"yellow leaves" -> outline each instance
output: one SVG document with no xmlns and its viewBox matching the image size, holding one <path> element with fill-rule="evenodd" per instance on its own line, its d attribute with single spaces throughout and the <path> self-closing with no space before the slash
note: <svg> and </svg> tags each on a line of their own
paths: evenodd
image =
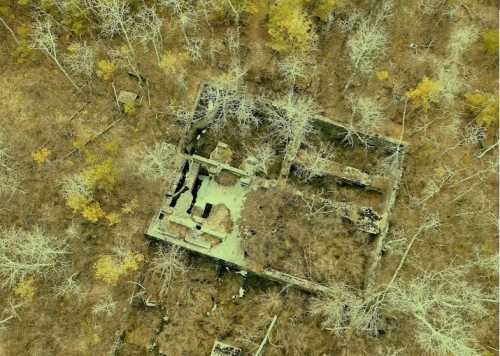
<svg viewBox="0 0 500 356">
<path fill-rule="evenodd" d="M 110 141 L 103 145 L 105 151 L 112 155 L 116 155 L 119 151 L 120 147 L 119 143 L 116 141 Z"/>
<path fill-rule="evenodd" d="M 137 108 L 134 102 L 128 102 L 123 105 L 124 112 L 129 116 L 132 117 L 136 115 L 137 113 Z"/>
<path fill-rule="evenodd" d="M 82 175 L 87 183 L 94 188 L 101 189 L 109 193 L 113 188 L 116 182 L 117 178 L 117 173 L 114 168 L 113 163 L 111 159 L 108 159 L 100 163 L 90 167 L 83 171 Z"/>
<path fill-rule="evenodd" d="M 449 172 L 443 167 L 439 167 L 434 170 L 435 175 L 440 178 L 442 178 Z"/>
<path fill-rule="evenodd" d="M 43 147 L 45 148 L 40 148 L 40 149 L 33 153 L 32 152 L 32 157 L 35 162 L 40 166 L 44 164 L 47 161 L 50 154 L 50 152 L 47 148 Z"/>
<path fill-rule="evenodd" d="M 114 63 L 110 61 L 106 60 L 100 60 L 97 64 L 97 68 L 96 72 L 98 77 L 106 81 L 108 81 L 112 79 L 114 74 L 117 69 L 117 65 Z"/>
<path fill-rule="evenodd" d="M 434 81 L 424 76 L 415 89 L 411 90 L 406 93 L 407 97 L 412 101 L 412 103 L 418 107 L 422 106 L 426 113 L 430 108 L 430 103 L 437 103 L 439 100 L 439 95 L 442 89 L 441 85 L 438 81 Z"/>
<path fill-rule="evenodd" d="M 35 282 L 32 276 L 29 278 L 25 279 L 18 284 L 14 290 L 14 294 L 22 299 L 26 301 L 32 301 L 36 291 Z"/>
<path fill-rule="evenodd" d="M 268 31 L 271 37 L 270 47 L 281 53 L 307 53 L 311 48 L 316 39 L 316 35 L 312 29 L 312 21 L 306 16 L 305 9 L 306 1 L 302 0 L 282 0 L 273 5 L 270 12 L 268 27 Z"/>
<path fill-rule="evenodd" d="M 66 202 L 67 206 L 71 208 L 73 211 L 75 213 L 83 211 L 85 208 L 89 203 L 89 201 L 85 197 L 78 193 L 74 193 L 70 195 L 69 196 Z"/>
<path fill-rule="evenodd" d="M 474 111 L 480 109 L 486 105 L 488 104 L 489 98 L 487 94 L 479 93 L 481 92 L 475 92 L 477 93 L 469 94 L 465 95 L 465 100 L 466 102 Z"/>
<path fill-rule="evenodd" d="M 164 70 L 168 74 L 172 75 L 181 70 L 185 66 L 189 59 L 189 55 L 184 52 L 179 52 L 167 51 L 161 56 L 160 65 L 159 63 L 160 68 Z"/>
<path fill-rule="evenodd" d="M 385 70 L 381 70 L 383 71 L 378 71 L 376 72 L 376 76 L 379 81 L 384 81 L 388 79 L 389 79 L 389 72 Z"/>
<path fill-rule="evenodd" d="M 99 203 L 100 202 L 94 202 L 84 207 L 82 211 L 82 216 L 87 220 L 93 223 L 96 223 L 105 216 L 105 212 L 102 209 Z"/>
<path fill-rule="evenodd" d="M 497 129 L 499 117 L 499 109 L 498 96 L 493 94 L 480 92 L 477 92 L 465 95 L 465 102 L 467 105 L 469 110 L 474 117 L 474 119 L 478 125 L 489 129 L 493 131 Z"/>
<path fill-rule="evenodd" d="M 18 36 L 22 39 L 29 39 L 32 33 L 32 27 L 28 24 L 22 24 L 16 27 L 16 32 Z"/>
<path fill-rule="evenodd" d="M 108 226 L 113 226 L 119 224 L 121 220 L 120 214 L 114 212 L 106 213 L 97 201 L 92 202 L 87 199 L 81 195 L 77 193 L 72 193 L 68 198 L 66 202 L 67 206 L 71 208 L 74 213 L 80 213 L 88 222 L 96 223 L 103 219 L 107 220 Z"/>
<path fill-rule="evenodd" d="M 109 255 L 99 256 L 95 265 L 95 274 L 96 278 L 103 281 L 108 284 L 115 285 L 119 280 L 123 276 L 130 272 L 138 270 L 145 257 L 141 254 L 133 254 L 129 252 L 125 257 L 120 258 Z"/>
<path fill-rule="evenodd" d="M 134 199 L 129 202 L 122 205 L 121 212 L 124 214 L 133 214 L 135 211 L 139 206 L 137 199 L 134 198 Z"/>
<path fill-rule="evenodd" d="M 482 37 L 483 39 L 483 44 L 487 53 L 497 56 L 499 55 L 499 35 L 498 28 L 494 28 L 485 32 Z"/>
<path fill-rule="evenodd" d="M 85 164 L 85 168 L 70 179 L 73 183 L 65 191 L 66 205 L 72 209 L 74 213 L 78 213 L 86 220 L 92 223 L 105 222 L 110 226 L 118 225 L 121 221 L 119 212 L 115 213 L 108 211 L 106 207 L 101 207 L 98 197 L 102 192 L 110 193 L 114 188 L 118 180 L 118 173 L 114 165 L 114 159 L 120 147 L 117 141 L 110 141 L 102 145 L 101 149 L 97 150 L 84 150 Z M 106 158 L 109 154 L 112 158 Z M 80 146 L 80 143 L 75 144 Z"/>
<path fill-rule="evenodd" d="M 118 224 L 121 222 L 121 218 L 119 214 L 114 212 L 113 212 L 106 214 L 106 216 L 105 217 L 107 221 L 109 226 L 113 226 Z"/>
</svg>

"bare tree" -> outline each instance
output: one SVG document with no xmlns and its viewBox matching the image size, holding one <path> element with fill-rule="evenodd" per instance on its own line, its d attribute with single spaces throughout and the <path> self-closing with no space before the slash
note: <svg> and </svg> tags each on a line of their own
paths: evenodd
<svg viewBox="0 0 500 356">
<path fill-rule="evenodd" d="M 64 265 L 65 260 L 64 256 L 68 253 L 54 237 L 48 235 L 38 227 L 34 227 L 33 231 L 28 231 L 12 228 L 4 228 L 0 229 L 0 276 L 4 285 L 12 286 L 29 276 L 34 276 L 42 278 L 49 278 L 55 273 L 59 272 Z"/>
<path fill-rule="evenodd" d="M 96 57 L 95 50 L 91 47 L 85 44 L 75 43 L 69 46 L 69 53 L 63 57 L 63 62 L 68 69 L 72 72 L 85 78 L 89 80 L 93 78 L 95 74 L 95 69 Z"/>
<path fill-rule="evenodd" d="M 258 144 L 254 147 L 250 149 L 247 149 L 248 154 L 256 159 L 257 164 L 256 165 L 256 171 L 262 173 L 266 176 L 269 172 L 269 168 L 272 163 L 276 158 L 276 155 L 274 150 L 270 144 L 266 143 L 261 143 L 263 144 Z"/>
<path fill-rule="evenodd" d="M 384 113 L 379 103 L 372 98 L 368 97 L 361 97 L 349 100 L 351 103 L 352 115 L 358 119 L 358 124 L 362 129 L 363 131 L 370 132 L 378 130 L 383 124 L 384 117 Z"/>
<path fill-rule="evenodd" d="M 61 283 L 54 288 L 55 295 L 59 297 L 75 297 L 80 300 L 83 296 L 83 292 L 79 283 L 76 279 L 77 273 L 73 273 L 71 276 L 66 279 Z"/>
<path fill-rule="evenodd" d="M 474 320 L 478 320 L 487 315 L 488 311 L 485 307 L 486 303 L 498 303 L 498 296 L 485 291 L 478 285 L 472 285 L 466 281 L 465 274 L 474 266 L 470 264 L 465 266 L 451 267 L 442 271 L 432 273 L 428 272 L 415 279 L 406 282 L 400 281 L 394 283 L 388 291 L 386 310 L 406 314 L 413 316 L 416 327 L 416 339 L 423 350 L 432 354 L 446 355 L 450 354 L 459 355 L 480 355 L 474 335 Z"/>
<path fill-rule="evenodd" d="M 160 278 L 160 295 L 165 295 L 169 290 L 176 275 L 183 277 L 189 268 L 184 250 L 177 246 L 171 246 L 168 248 L 161 248 L 157 251 L 155 256 L 151 263 L 151 272 Z"/>
<path fill-rule="evenodd" d="M 213 85 L 203 92 L 203 100 L 208 100 L 208 106 L 206 110 L 206 116 L 210 123 L 210 127 L 216 131 L 222 130 L 231 118 L 235 119 L 243 126 L 247 126 L 256 123 L 256 119 L 253 115 L 253 101 L 246 94 L 246 88 L 244 84 L 244 78 L 246 73 L 238 64 L 234 64 L 229 71 L 219 76 L 213 81 Z"/>
<path fill-rule="evenodd" d="M 80 174 L 74 174 L 74 175 L 67 177 L 63 179 L 61 188 L 62 194 L 65 199 L 69 199 L 74 196 L 78 196 L 85 199 L 85 200 L 89 201 L 93 199 L 93 189 L 86 179 Z"/>
<path fill-rule="evenodd" d="M 372 72 L 376 61 L 383 52 L 387 43 L 387 34 L 382 23 L 392 15 L 393 5 L 393 0 L 384 0 L 378 3 L 379 8 L 375 15 L 370 17 L 366 16 L 354 16 L 350 22 L 351 31 L 356 29 L 354 33 L 349 39 L 347 43 L 348 52 L 353 71 L 344 88 L 344 94 L 350 86 L 354 77 L 359 73 L 367 75 Z"/>
<path fill-rule="evenodd" d="M 79 93 L 81 90 L 64 68 L 59 58 L 57 42 L 57 36 L 52 22 L 48 16 L 44 18 L 36 18 L 34 22 L 32 35 L 31 38 L 31 47 L 45 53 L 48 57 L 52 59 L 57 66 Z"/>
<path fill-rule="evenodd" d="M 360 72 L 364 74 L 367 74 L 373 71 L 374 62 L 385 48 L 387 41 L 387 36 L 384 30 L 369 23 L 363 22 L 357 31 L 349 40 L 347 44 L 352 67 L 355 72 Z"/>
<path fill-rule="evenodd" d="M 312 120 L 320 116 L 320 112 L 319 108 L 312 98 L 308 97 L 298 97 L 291 93 L 279 99 L 272 102 L 272 107 L 269 108 L 268 117 L 271 126 L 272 136 L 282 143 L 286 144 L 286 154 L 294 158 L 300 146 L 304 141 L 307 135 L 313 131 Z"/>
<path fill-rule="evenodd" d="M 166 180 L 174 174 L 176 173 L 174 165 L 176 158 L 176 148 L 175 146 L 165 142 L 160 142 L 149 148 L 137 159 L 138 167 L 138 173 L 145 178 L 153 181 L 162 179 Z"/>
<path fill-rule="evenodd" d="M 189 37 L 188 38 L 188 33 L 196 33 L 198 29 L 198 24 L 199 20 L 197 12 L 193 6 L 191 1 L 187 0 L 159 0 L 160 5 L 173 11 L 174 14 L 177 18 L 182 32 L 187 45 L 189 45 L 191 41 Z"/>
<path fill-rule="evenodd" d="M 135 18 L 131 15 L 131 11 L 129 3 L 127 0 L 88 0 L 93 10 L 96 14 L 100 21 L 101 32 L 106 36 L 111 37 L 118 35 L 120 35 L 125 39 L 131 59 L 131 65 L 132 69 L 140 78 L 136 58 L 135 51 L 131 41 L 131 32 L 135 25 L 134 22 Z"/>
<path fill-rule="evenodd" d="M 138 40 L 146 47 L 150 42 L 153 46 L 158 63 L 161 62 L 160 54 L 163 50 L 163 46 L 162 27 L 163 21 L 158 15 L 154 7 L 145 7 L 136 15 L 136 19 L 132 33 L 133 38 Z"/>
<path fill-rule="evenodd" d="M 333 145 L 321 143 L 318 147 L 314 146 L 300 151 L 299 154 L 300 164 L 297 165 L 295 174 L 306 182 L 308 182 L 315 178 L 325 176 L 328 172 L 335 155 Z"/>
<path fill-rule="evenodd" d="M 374 324 L 374 316 L 370 311 L 370 307 L 360 295 L 360 292 L 344 284 L 336 284 L 329 287 L 329 294 L 318 298 L 313 298 L 309 306 L 309 313 L 322 318 L 321 326 L 326 330 L 330 330 L 339 335 L 349 332 L 373 332 Z"/>
<path fill-rule="evenodd" d="M 96 303 L 92 309 L 92 313 L 97 316 L 102 315 L 104 315 L 108 317 L 112 316 L 116 311 L 117 304 L 110 295 L 109 295 L 104 298 L 103 298 L 97 303 Z"/>
</svg>

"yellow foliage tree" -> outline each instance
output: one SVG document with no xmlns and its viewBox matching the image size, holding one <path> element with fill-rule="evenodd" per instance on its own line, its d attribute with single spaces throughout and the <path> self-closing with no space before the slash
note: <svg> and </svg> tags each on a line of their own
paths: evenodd
<svg viewBox="0 0 500 356">
<path fill-rule="evenodd" d="M 76 192 L 71 194 L 67 197 L 66 205 L 73 210 L 74 213 L 80 212 L 90 203 L 87 198 L 82 195 Z"/>
<path fill-rule="evenodd" d="M 105 212 L 102 209 L 99 203 L 100 202 L 94 202 L 90 204 L 89 204 L 83 208 L 82 212 L 82 216 L 87 220 L 93 223 L 96 223 L 101 219 L 106 216 Z"/>
<path fill-rule="evenodd" d="M 111 159 L 107 159 L 99 164 L 96 164 L 88 168 L 83 171 L 82 175 L 87 183 L 93 188 L 97 189 L 101 189 L 107 192 L 111 191 L 116 183 L 117 179 L 117 173 L 114 167 L 113 163 Z"/>
<path fill-rule="evenodd" d="M 50 154 L 50 152 L 47 148 L 43 147 L 45 148 L 41 148 L 33 153 L 32 156 L 33 160 L 40 166 L 44 164 L 47 161 Z"/>
<path fill-rule="evenodd" d="M 105 217 L 107 221 L 109 226 L 113 226 L 118 224 L 121 222 L 121 218 L 119 214 L 114 212 L 113 212 L 106 214 L 106 216 Z"/>
<path fill-rule="evenodd" d="M 189 59 L 189 55 L 184 52 L 180 52 L 166 51 L 161 57 L 160 63 L 160 67 L 165 73 L 170 75 L 174 74 L 179 71 L 182 71 Z"/>
<path fill-rule="evenodd" d="M 110 61 L 106 60 L 100 60 L 97 64 L 97 68 L 96 72 L 98 77 L 106 81 L 108 81 L 112 79 L 117 68 L 116 64 Z"/>
<path fill-rule="evenodd" d="M 123 276 L 130 272 L 138 270 L 145 257 L 141 254 L 135 254 L 129 253 L 124 257 L 120 258 L 115 256 L 109 255 L 100 256 L 97 260 L 95 266 L 95 274 L 96 278 L 103 281 L 108 284 L 115 285 L 119 280 Z"/>
<path fill-rule="evenodd" d="M 473 116 L 477 124 L 488 129 L 490 132 L 494 132 L 498 129 L 499 117 L 499 108 L 498 95 L 480 92 L 476 92 L 465 95 L 465 101 L 469 111 Z"/>
<path fill-rule="evenodd" d="M 14 294 L 19 297 L 25 301 L 30 301 L 32 300 L 34 296 L 36 291 L 35 282 L 33 278 L 34 277 L 30 277 L 26 279 L 25 279 L 18 284 L 14 290 Z"/>
<path fill-rule="evenodd" d="M 412 101 L 412 103 L 418 107 L 422 107 L 426 113 L 430 108 L 430 103 L 436 103 L 439 101 L 442 88 L 441 84 L 437 81 L 434 81 L 424 76 L 415 89 L 411 90 L 406 93 L 407 97 Z"/>
<path fill-rule="evenodd" d="M 376 71 L 376 76 L 379 81 L 384 81 L 389 79 L 389 72 L 386 70 Z"/>
<path fill-rule="evenodd" d="M 284 54 L 297 53 L 307 53 L 313 46 L 316 41 L 317 37 L 313 29 L 312 23 L 305 11 L 305 6 L 310 1 L 306 0 L 282 0 L 273 5 L 270 10 L 268 27 L 268 31 L 271 37 L 270 47 L 279 52 Z"/>
</svg>

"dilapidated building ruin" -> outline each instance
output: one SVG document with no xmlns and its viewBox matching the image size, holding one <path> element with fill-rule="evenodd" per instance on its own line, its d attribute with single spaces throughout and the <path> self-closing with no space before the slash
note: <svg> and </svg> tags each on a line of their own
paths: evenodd
<svg viewBox="0 0 500 356">
<path fill-rule="evenodd" d="M 272 209 L 275 201 L 266 201 L 262 192 L 286 193 L 288 201 L 302 202 L 310 207 L 306 216 L 324 215 L 337 217 L 339 221 L 348 225 L 350 230 L 365 234 L 371 250 L 364 264 L 365 285 L 368 284 L 380 257 L 383 241 L 388 230 L 390 214 L 394 204 L 402 173 L 406 145 L 400 141 L 362 132 L 325 118 L 311 118 L 315 136 L 308 143 L 295 141 L 293 153 L 282 154 L 279 148 L 275 150 L 280 166 L 272 173 L 264 174 L 255 167 L 260 163 L 255 156 L 243 152 L 224 139 L 224 134 L 211 135 L 213 117 L 220 114 L 220 100 L 212 94 L 217 91 L 205 84 L 200 92 L 192 118 L 192 123 L 178 148 L 177 169 L 175 177 L 167 188 L 159 211 L 152 220 L 147 232 L 147 236 L 217 259 L 237 269 L 253 272 L 262 277 L 293 285 L 305 290 L 315 292 L 328 292 L 328 284 L 309 278 L 306 272 L 298 276 L 287 270 L 282 270 L 263 260 L 254 259 L 251 246 L 253 240 L 266 245 L 275 236 L 279 236 L 289 223 L 278 212 L 273 222 L 277 227 L 271 227 L 265 240 L 258 240 L 256 229 L 241 226 L 251 209 Z M 336 144 L 334 160 L 321 157 L 322 165 L 316 165 L 314 177 L 293 184 L 296 171 L 307 172 L 310 167 L 306 154 L 315 144 L 329 144 L 342 141 L 348 134 L 350 138 L 350 144 Z M 362 146 L 364 158 L 370 165 L 370 152 L 377 151 L 379 166 L 370 173 L 360 168 L 350 166 L 353 155 L 349 152 L 355 145 Z M 253 114 L 262 122 L 260 129 L 266 125 L 266 112 L 273 109 L 271 103 L 261 101 L 255 103 Z M 283 238 L 281 243 L 279 239 L 263 253 L 271 256 L 274 252 L 272 246 L 287 245 L 288 251 L 282 254 L 293 259 L 294 244 Z M 368 194 L 373 206 L 358 203 L 355 197 Z M 328 262 L 337 253 L 328 247 L 322 253 Z M 321 191 L 314 191 L 314 178 L 320 179 Z M 232 139 L 237 147 L 245 137 Z M 349 195 L 342 195 L 341 189 L 349 189 Z M 258 201 L 257 207 L 250 206 L 251 201 Z M 232 134 L 238 134 L 238 128 L 232 128 Z M 257 219 L 267 218 L 263 212 Z M 332 235 L 324 239 L 335 239 Z"/>
</svg>

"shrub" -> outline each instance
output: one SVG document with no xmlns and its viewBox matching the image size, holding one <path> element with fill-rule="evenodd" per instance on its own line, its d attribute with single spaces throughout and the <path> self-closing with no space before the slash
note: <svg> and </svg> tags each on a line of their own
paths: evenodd
<svg viewBox="0 0 500 356">
<path fill-rule="evenodd" d="M 268 31 L 271 37 L 270 47 L 280 53 L 286 54 L 289 53 L 306 53 L 312 49 L 316 41 L 316 37 L 311 20 L 307 18 L 304 7 L 307 1 L 305 0 L 284 0 L 276 2 L 271 8 L 269 16 Z"/>
<path fill-rule="evenodd" d="M 3 285 L 13 286 L 29 277 L 42 278 L 46 279 L 51 277 L 55 273 L 59 272 L 63 266 L 65 261 L 64 255 L 68 253 L 54 237 L 48 235 L 37 226 L 32 231 L 28 231 L 14 228 L 4 229 L 3 227 L 0 231 L 0 275 Z"/>
<path fill-rule="evenodd" d="M 32 276 L 23 280 L 18 284 L 14 290 L 14 294 L 22 299 L 26 301 L 31 301 L 35 295 L 36 289 L 35 285 L 34 284 L 35 282 Z"/>
<path fill-rule="evenodd" d="M 411 90 L 406 93 L 407 97 L 412 101 L 415 106 L 423 108 L 426 113 L 430 108 L 430 103 L 436 103 L 439 101 L 442 88 L 441 83 L 432 80 L 425 76 L 419 83 L 415 89 Z"/>
<path fill-rule="evenodd" d="M 119 214 L 115 212 L 112 212 L 107 214 L 106 213 L 105 217 L 107 221 L 109 226 L 113 226 L 118 224 L 121 222 L 121 218 Z"/>
<path fill-rule="evenodd" d="M 20 183 L 21 178 L 18 173 L 14 165 L 14 161 L 11 156 L 10 156 L 6 147 L 6 143 L 4 143 L 4 138 L 2 133 L 0 131 L 0 195 L 8 193 L 12 193 L 18 190 Z"/>
<path fill-rule="evenodd" d="M 238 21 L 240 17 L 253 14 L 256 12 L 256 6 L 252 0 L 213 0 L 211 3 L 216 16 L 222 18 L 229 16 L 234 16 Z"/>
<path fill-rule="evenodd" d="M 499 54 L 499 32 L 498 28 L 494 28 L 483 33 L 482 37 L 483 41 L 483 45 L 487 53 L 491 55 L 498 56 Z"/>
<path fill-rule="evenodd" d="M 389 79 L 389 72 L 385 70 L 380 71 L 376 72 L 376 78 L 380 81 L 385 81 Z"/>
<path fill-rule="evenodd" d="M 179 70 L 183 70 L 184 67 L 187 63 L 189 58 L 188 54 L 184 52 L 180 52 L 166 51 L 161 57 L 160 63 L 160 67 L 168 74 L 173 74 L 179 71 Z"/>
<path fill-rule="evenodd" d="M 327 21 L 329 18 L 334 9 L 338 6 L 339 2 L 338 0 L 312 0 L 311 3 L 311 11 L 313 15 L 317 16 L 323 21 Z"/>
<path fill-rule="evenodd" d="M 89 10 L 86 6 L 82 6 L 81 2 L 78 0 L 65 0 L 57 3 L 59 8 L 63 14 L 61 23 L 77 36 L 80 37 L 90 33 L 92 27 L 89 22 L 89 18 L 91 18 L 91 14 Z"/>
</svg>

